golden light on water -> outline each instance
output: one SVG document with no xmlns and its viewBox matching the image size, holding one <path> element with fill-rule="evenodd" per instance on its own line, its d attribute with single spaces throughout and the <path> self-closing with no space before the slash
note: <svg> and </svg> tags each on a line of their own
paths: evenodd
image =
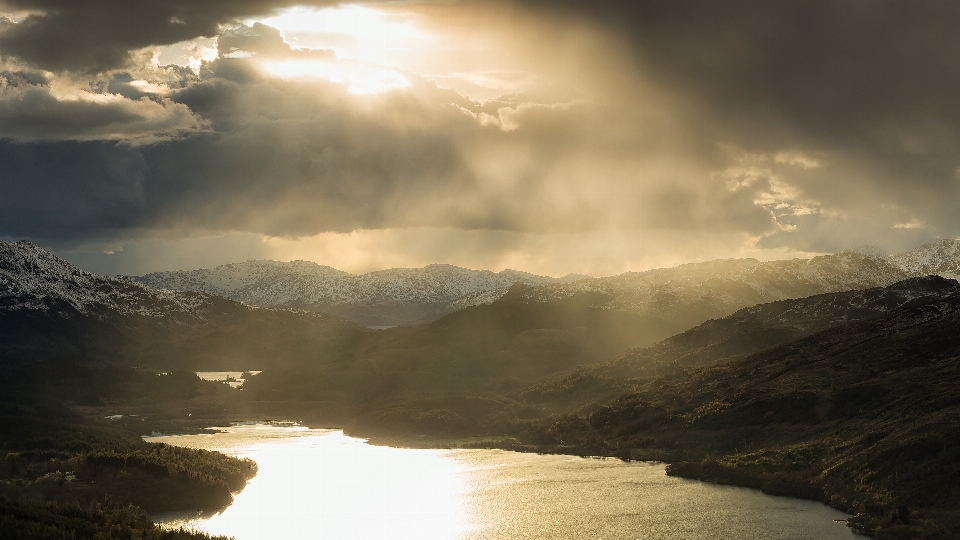
<svg viewBox="0 0 960 540">
<path fill-rule="evenodd" d="M 280 428 L 268 426 L 247 426 L 228 430 L 245 446 L 233 449 L 234 455 L 253 458 L 258 464 L 258 474 L 223 513 L 199 520 L 188 519 L 172 522 L 173 526 L 184 525 L 217 535 L 233 536 L 239 539 L 306 539 L 320 538 L 343 539 L 416 538 L 427 540 L 456 538 L 472 529 L 471 519 L 467 512 L 466 495 L 469 491 L 464 474 L 468 467 L 446 456 L 449 452 L 400 449 L 367 445 L 363 441 L 345 436 L 340 432 L 320 432 L 298 428 Z M 205 437 L 209 447 L 231 452 L 230 434 L 208 436 L 165 437 L 152 440 L 203 447 Z"/>
<path fill-rule="evenodd" d="M 491 450 L 419 450 L 372 446 L 336 431 L 259 425 L 226 428 L 224 434 L 152 437 L 146 440 L 221 451 L 256 460 L 260 472 L 235 498 L 235 502 L 219 515 L 155 516 L 166 528 L 186 527 L 243 540 L 278 539 L 364 540 L 565 540 L 573 538 L 605 539 L 714 540 L 721 538 L 762 538 L 768 540 L 825 540 L 854 538 L 852 530 L 834 521 L 848 516 L 819 503 L 766 495 L 753 490 L 711 484 L 665 476 L 663 464 L 626 463 L 613 459 L 588 459 L 558 455 L 550 456 Z"/>
</svg>

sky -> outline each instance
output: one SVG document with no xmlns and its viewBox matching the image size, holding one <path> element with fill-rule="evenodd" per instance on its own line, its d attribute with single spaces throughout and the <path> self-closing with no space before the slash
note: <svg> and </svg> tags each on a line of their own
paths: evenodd
<svg viewBox="0 0 960 540">
<path fill-rule="evenodd" d="M 0 239 L 35 241 L 85 269 L 109 275 L 198 268 L 252 259 L 309 260 L 353 272 L 441 263 L 491 270 L 509 268 L 556 276 L 573 272 L 597 276 L 729 257 L 794 258 L 870 245 L 892 253 L 960 234 L 960 99 L 960 4 L 952 1 L 664 1 L 416 0 L 349 4 L 264 0 L 0 0 Z"/>
</svg>

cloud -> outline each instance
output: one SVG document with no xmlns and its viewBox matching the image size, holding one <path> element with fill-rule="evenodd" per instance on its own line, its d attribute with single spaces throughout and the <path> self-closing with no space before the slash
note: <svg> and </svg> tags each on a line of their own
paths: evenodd
<svg viewBox="0 0 960 540">
<path fill-rule="evenodd" d="M 136 144 L 145 144 L 203 130 L 206 123 L 186 106 L 162 97 L 157 93 L 165 91 L 161 86 L 145 81 L 126 80 L 124 89 L 113 88 L 119 92 L 125 91 L 132 99 L 125 98 L 118 93 L 96 93 L 83 90 L 72 90 L 58 95 L 57 88 L 46 84 L 46 80 L 35 74 L 31 84 L 30 73 L 0 73 L 0 138 L 20 143 L 38 141 L 78 141 L 113 140 Z"/>
<path fill-rule="evenodd" d="M 34 207 L 6 225 L 6 230 L 41 231 L 53 237 L 88 241 L 127 230 L 216 231 L 237 230 L 282 237 L 383 228 L 440 227 L 542 234 L 643 228 L 761 232 L 773 225 L 768 212 L 752 203 L 753 193 L 729 191 L 723 183 L 701 185 L 700 170 L 680 167 L 685 156 L 632 136 L 633 123 L 621 121 L 622 109 L 581 101 L 560 106 L 522 101 L 532 96 L 508 96 L 499 101 L 498 114 L 509 108 L 511 129 L 505 131 L 461 112 L 466 107 L 480 112 L 484 106 L 421 79 L 411 90 L 366 97 L 350 95 L 344 85 L 311 80 L 282 80 L 259 73 L 252 59 L 221 59 L 209 65 L 207 78 L 171 92 L 165 98 L 208 122 L 209 132 L 125 149 L 108 142 L 80 147 L 57 141 L 37 146 L 10 145 L 0 164 L 12 172 L 0 188 L 12 201 L 35 184 L 36 153 L 64 155 L 41 172 L 66 184 L 85 182 L 92 196 L 45 202 L 40 194 L 29 194 Z M 143 163 L 143 170 L 124 178 L 97 174 L 98 169 L 111 160 Z M 97 197 L 116 188 L 125 181 L 139 197 L 114 201 L 108 209 Z M 112 84 L 130 86 L 132 77 L 124 77 Z M 135 103 L 155 103 L 143 98 Z"/>
<path fill-rule="evenodd" d="M 211 37 L 220 33 L 220 25 L 247 17 L 268 13 L 276 9 L 299 3 L 286 0 L 215 0 L 200 2 L 191 0 L 5 0 L 0 3 L 0 10 L 27 10 L 30 14 L 17 23 L 7 22 L 0 25 L 0 51 L 42 69 L 56 72 L 69 71 L 94 74 L 129 67 L 134 59 L 131 51 L 153 46 L 172 44 L 203 36 Z"/>
<path fill-rule="evenodd" d="M 146 205 L 143 187 L 148 166 L 138 148 L 105 142 L 75 142 L 69 141 L 22 143 L 0 142 L 0 196 L 0 229 L 4 236 L 16 238 L 44 238 L 55 241 L 69 239 L 100 237 L 114 237 L 126 229 L 136 226 Z"/>
<path fill-rule="evenodd" d="M 255 21 L 251 26 L 243 25 L 228 29 L 218 37 L 218 48 L 220 57 L 237 58 L 242 58 L 255 55 L 268 58 L 307 61 L 336 61 L 336 54 L 330 49 L 295 49 L 285 42 L 281 32 L 277 29 Z"/>
<path fill-rule="evenodd" d="M 960 236 L 960 220 L 952 204 L 960 195 L 960 106 L 953 96 L 960 78 L 960 40 L 950 26 L 960 8 L 946 3 L 788 1 L 721 4 L 706 2 L 511 2 L 419 6 L 408 2 L 388 8 L 412 13 L 403 24 L 447 33 L 437 43 L 464 42 L 446 59 L 428 36 L 411 40 L 434 65 L 396 65 L 338 58 L 330 50 L 293 49 L 278 29 L 257 22 L 235 23 L 293 4 L 283 1 L 119 3 L 16 0 L 1 6 L 35 13 L 0 25 L 0 46 L 6 67 L 0 99 L 0 234 L 45 238 L 60 245 L 241 233 L 290 240 L 365 231 L 434 231 L 522 238 L 514 244 L 479 241 L 468 245 L 489 253 L 469 260 L 501 261 L 496 255 L 537 247 L 540 260 L 574 260 L 561 242 L 537 244 L 537 237 L 644 239 L 648 262 L 672 260 L 669 250 L 691 257 L 715 251 L 670 247 L 681 242 L 702 247 L 706 239 L 731 254 L 759 249 L 821 253 L 867 243 L 895 250 L 934 236 Z M 151 47 L 216 35 L 217 58 L 192 67 L 157 66 Z M 520 91 L 482 101 L 469 99 L 456 84 L 480 85 L 475 74 L 487 74 Z M 440 60 L 455 65 L 462 59 L 469 71 L 439 71 Z M 288 63 L 302 69 L 269 71 L 269 62 Z M 376 84 L 384 72 L 405 84 Z M 354 95 L 363 75 L 371 95 Z M 471 46 L 504 42 L 470 56 Z M 609 261 L 615 250 L 588 256 Z"/>
<path fill-rule="evenodd" d="M 780 171 L 781 177 L 824 206 L 840 213 L 866 215 L 895 205 L 919 215 L 931 215 L 951 236 L 960 233 L 960 219 L 949 216 L 948 204 L 959 194 L 955 174 L 960 158 L 960 103 L 954 97 L 960 81 L 960 37 L 952 26 L 960 15 L 960 5 L 949 2 L 918 3 L 905 1 L 854 2 L 798 0 L 772 3 L 759 1 L 728 3 L 654 0 L 642 2 L 548 2 L 521 0 L 517 3 L 537 13 L 586 19 L 621 35 L 629 42 L 637 68 L 653 83 L 676 94 L 680 106 L 671 111 L 679 119 L 685 117 L 696 136 L 774 158 L 774 164 L 794 166 L 804 170 Z M 894 221 L 881 220 L 878 229 L 887 230 Z M 881 212 L 892 220 L 894 212 Z"/>
</svg>

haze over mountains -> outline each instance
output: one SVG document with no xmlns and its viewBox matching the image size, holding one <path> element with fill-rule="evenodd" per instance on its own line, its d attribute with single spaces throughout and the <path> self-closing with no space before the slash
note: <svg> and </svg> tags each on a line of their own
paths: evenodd
<svg viewBox="0 0 960 540">
<path fill-rule="evenodd" d="M 539 401 L 556 401 L 568 403 L 600 401 L 617 393 L 626 393 L 635 389 L 631 380 L 637 377 L 664 376 L 669 377 L 698 368 L 732 360 L 833 328 L 883 317 L 897 310 L 939 302 L 951 298 L 960 298 L 960 282 L 934 275 L 904 280 L 886 287 L 821 294 L 808 297 L 761 304 L 744 308 L 729 316 L 709 321 L 661 341 L 653 346 L 625 351 L 609 361 L 573 371 L 561 377 L 561 385 L 553 381 L 525 390 L 526 397 L 536 396 Z"/>
<path fill-rule="evenodd" d="M 945 240 L 889 257 L 866 249 L 812 258 L 761 262 L 755 259 L 718 260 L 600 278 L 575 275 L 553 278 L 509 270 L 498 273 L 470 270 L 449 265 L 430 265 L 421 269 L 390 269 L 358 276 L 309 262 L 250 261 L 201 270 L 152 273 L 130 279 L 158 288 L 209 292 L 255 305 L 271 307 L 294 307 L 340 315 L 364 326 L 414 325 L 429 322 L 468 306 L 488 304 L 503 296 L 515 282 L 530 286 L 523 294 L 533 302 L 553 301 L 589 292 L 592 306 L 656 318 L 662 331 L 651 331 L 642 341 L 647 345 L 708 320 L 724 316 L 754 304 L 825 293 L 885 286 L 910 277 L 933 274 L 954 278 L 960 271 L 960 242 Z"/>
<path fill-rule="evenodd" d="M 742 308 L 767 302 L 833 292 L 882 287 L 931 270 L 950 276 L 960 267 L 958 241 L 946 240 L 890 257 L 853 252 L 803 259 L 761 263 L 751 259 L 714 261 L 602 278 L 575 276 L 555 279 L 513 271 L 474 271 L 446 265 L 432 265 L 422 269 L 396 269 L 356 276 L 311 263 L 256 261 L 190 272 L 152 274 L 138 279 L 99 276 L 82 271 L 31 242 L 0 243 L 0 307 L 4 356 L 41 356 L 47 351 L 96 357 L 116 357 L 171 366 L 183 363 L 239 369 L 260 369 L 264 356 L 273 362 L 301 364 L 308 356 L 337 357 L 364 333 L 364 329 L 322 312 L 344 315 L 368 326 L 425 323 L 468 306 L 483 306 L 496 301 L 514 286 L 510 304 L 538 314 L 534 319 L 507 330 L 504 338 L 540 328 L 533 320 L 555 320 L 572 309 L 581 314 L 566 320 L 561 333 L 539 335 L 535 341 L 567 356 L 555 366 L 572 366 L 616 351 L 607 346 L 586 348 L 572 321 L 582 316 L 615 347 L 644 347 L 709 320 L 726 316 Z M 476 314 L 457 318 L 465 324 L 502 325 Z M 259 309 L 257 305 L 310 307 L 309 311 Z M 195 290 L 207 288 L 231 294 L 233 300 Z M 416 344 L 437 332 L 430 330 L 408 343 Z M 602 318 L 585 310 L 610 313 Z M 291 328 L 308 328 L 302 336 Z M 143 280 L 166 288 L 144 286 Z"/>
<path fill-rule="evenodd" d="M 389 326 L 417 324 L 431 321 L 468 306 L 489 303 L 504 295 L 514 283 L 533 285 L 570 282 L 588 277 L 572 274 L 557 279 L 509 269 L 496 273 L 487 270 L 477 271 L 444 264 L 435 264 L 420 268 L 397 268 L 355 275 L 311 262 L 246 261 L 207 269 L 188 271 L 158 272 L 130 278 L 152 287 L 176 290 L 208 292 L 251 304 L 269 307 L 292 307 L 337 314 L 366 326 Z"/>
</svg>

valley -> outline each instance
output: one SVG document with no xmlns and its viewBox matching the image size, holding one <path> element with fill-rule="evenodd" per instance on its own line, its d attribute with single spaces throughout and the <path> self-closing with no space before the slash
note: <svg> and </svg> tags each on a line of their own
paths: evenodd
<svg viewBox="0 0 960 540">
<path fill-rule="evenodd" d="M 516 282 L 492 302 L 469 306 L 424 324 L 374 331 L 328 312 L 253 306 L 206 293 L 155 289 L 133 281 L 87 274 L 34 245 L 4 243 L 2 325 L 4 452 L 9 455 L 7 493 L 87 504 L 109 492 L 151 511 L 165 508 L 135 494 L 157 493 L 156 501 L 170 500 L 175 489 L 183 506 L 221 506 L 245 472 L 199 481 L 189 462 L 177 466 L 162 454 L 145 454 L 138 437 L 147 433 L 189 433 L 240 421 L 298 421 L 314 427 L 336 427 L 378 443 L 415 447 L 490 448 L 668 462 L 667 474 L 758 488 L 766 492 L 819 500 L 853 515 L 851 526 L 876 538 L 939 538 L 954 535 L 960 526 L 960 504 L 949 480 L 960 473 L 956 422 L 960 419 L 960 333 L 960 284 L 944 276 L 923 276 L 874 255 L 847 253 L 801 261 L 711 263 L 632 276 L 534 285 Z M 98 482 L 97 490 L 76 491 L 26 481 L 28 470 L 36 477 L 48 455 Z M 240 389 L 198 378 L 193 371 L 252 371 Z M 129 472 L 130 478 L 115 475 L 109 467 Z"/>
</svg>

